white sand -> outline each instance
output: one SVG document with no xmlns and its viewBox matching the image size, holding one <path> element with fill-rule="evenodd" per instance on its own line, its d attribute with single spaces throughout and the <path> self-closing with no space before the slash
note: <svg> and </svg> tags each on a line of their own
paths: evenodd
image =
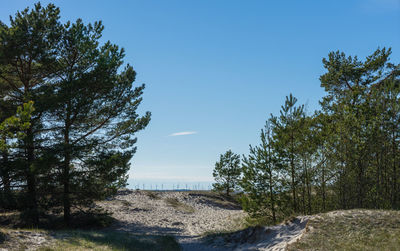
<svg viewBox="0 0 400 251">
<path fill-rule="evenodd" d="M 113 217 L 118 221 L 114 227 L 120 230 L 139 233 L 154 234 L 169 234 L 183 236 L 198 236 L 208 231 L 214 231 L 230 229 L 234 228 L 242 218 L 246 215 L 242 210 L 219 207 L 205 196 L 200 193 L 192 192 L 152 192 L 160 198 L 156 199 L 149 197 L 147 191 L 131 191 L 131 193 L 118 195 L 111 200 L 97 203 L 103 208 L 113 213 Z M 166 202 L 166 198 L 173 198 L 193 208 L 194 213 L 187 213 L 173 207 Z"/>
</svg>

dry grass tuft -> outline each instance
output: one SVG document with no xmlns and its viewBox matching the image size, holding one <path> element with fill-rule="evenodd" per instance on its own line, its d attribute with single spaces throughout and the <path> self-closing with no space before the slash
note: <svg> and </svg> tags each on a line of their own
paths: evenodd
<svg viewBox="0 0 400 251">
<path fill-rule="evenodd" d="M 166 198 L 165 201 L 167 204 L 173 207 L 178 211 L 185 213 L 194 213 L 195 211 L 195 209 L 191 206 L 181 202 L 178 199 L 174 198 Z"/>
<path fill-rule="evenodd" d="M 309 221 L 306 229 L 307 233 L 297 242 L 289 246 L 287 250 L 383 250 L 397 250 L 400 246 L 400 211 L 378 210 L 358 210 L 335 211 L 318 215 Z"/>
<path fill-rule="evenodd" d="M 145 192 L 148 197 L 152 199 L 157 200 L 161 199 L 160 195 L 156 192 L 152 191 L 147 191 Z"/>
</svg>

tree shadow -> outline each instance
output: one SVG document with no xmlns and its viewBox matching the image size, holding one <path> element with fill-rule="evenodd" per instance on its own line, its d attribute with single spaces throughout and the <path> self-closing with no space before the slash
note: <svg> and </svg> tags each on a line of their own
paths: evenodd
<svg viewBox="0 0 400 251">
<path fill-rule="evenodd" d="M 171 223 L 171 227 L 151 226 L 149 226 L 137 223 L 129 223 L 121 221 L 116 220 L 113 225 L 112 229 L 119 232 L 124 232 L 136 234 L 140 234 L 163 235 L 175 235 L 180 234 L 182 233 L 182 229 L 174 226 L 178 225 L 180 224 Z"/>
<path fill-rule="evenodd" d="M 143 250 L 160 250 L 171 251 L 180 250 L 182 249 L 173 236 L 157 235 L 135 234 L 122 231 L 109 231 L 103 230 L 101 231 L 66 231 L 56 232 L 52 234 L 52 237 L 63 242 L 67 242 L 69 246 L 81 247 L 83 244 L 92 243 L 103 246 L 105 245 L 118 250 L 132 250 L 136 251 Z"/>
<path fill-rule="evenodd" d="M 118 196 L 122 196 L 131 194 L 135 192 L 134 190 L 126 189 L 122 189 L 118 190 L 115 196 L 112 197 Z"/>
</svg>

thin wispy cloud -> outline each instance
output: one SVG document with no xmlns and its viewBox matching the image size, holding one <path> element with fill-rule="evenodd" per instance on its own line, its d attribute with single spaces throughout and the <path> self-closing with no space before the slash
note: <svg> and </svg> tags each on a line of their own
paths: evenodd
<svg viewBox="0 0 400 251">
<path fill-rule="evenodd" d="M 170 134 L 169 136 L 179 136 L 190 135 L 197 134 L 197 132 L 195 131 L 184 131 L 182 132 L 178 132 Z"/>
</svg>

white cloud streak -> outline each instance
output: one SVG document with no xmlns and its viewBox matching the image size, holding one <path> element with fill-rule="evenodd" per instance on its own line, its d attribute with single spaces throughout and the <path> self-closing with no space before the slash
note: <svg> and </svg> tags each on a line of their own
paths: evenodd
<svg viewBox="0 0 400 251">
<path fill-rule="evenodd" d="M 183 132 L 178 132 L 170 134 L 169 136 L 179 136 L 190 135 L 197 134 L 197 132 L 195 131 L 185 131 Z"/>
</svg>

